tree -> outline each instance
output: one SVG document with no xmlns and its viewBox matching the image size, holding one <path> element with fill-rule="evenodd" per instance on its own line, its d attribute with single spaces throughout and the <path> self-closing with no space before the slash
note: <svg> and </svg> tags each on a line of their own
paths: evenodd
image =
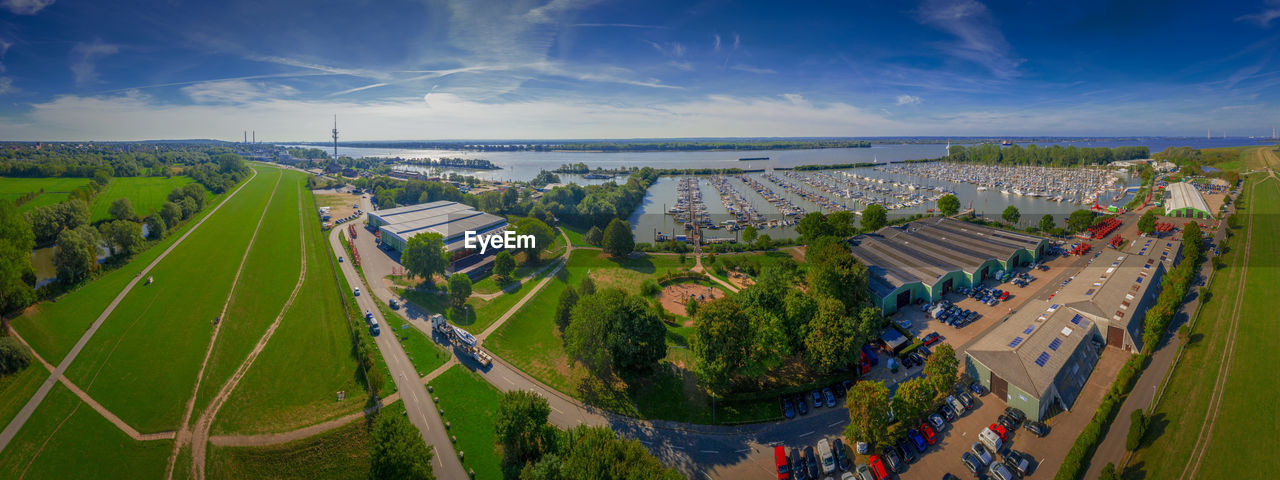
<svg viewBox="0 0 1280 480">
<path fill-rule="evenodd" d="M 93 172 L 92 179 L 97 185 L 104 186 L 109 183 L 111 178 L 109 170 L 105 169 L 98 169 Z"/>
<path fill-rule="evenodd" d="M 1122 477 L 1113 462 L 1108 462 L 1102 469 L 1098 478 L 1098 480 L 1121 480 Z"/>
<path fill-rule="evenodd" d="M 1007 223 L 1011 225 L 1016 225 L 1019 220 L 1021 216 L 1020 212 L 1017 207 L 1013 205 L 1009 205 L 1002 213 L 1001 217 Z"/>
<path fill-rule="evenodd" d="M 607 372 L 610 367 L 637 373 L 649 372 L 666 354 L 666 328 L 647 302 L 637 296 L 628 295 L 619 289 L 609 289 L 581 296 L 571 312 L 570 322 L 565 331 L 566 352 L 587 366 L 590 371 L 598 376 Z"/>
<path fill-rule="evenodd" d="M 140 225 L 131 221 L 121 220 L 101 224 L 101 233 L 104 240 L 112 247 L 116 254 L 127 257 L 139 252 L 145 242 L 140 230 Z"/>
<path fill-rule="evenodd" d="M 959 369 L 959 364 L 953 347 L 946 343 L 942 343 L 934 348 L 934 353 L 927 358 L 923 371 L 934 390 L 941 394 L 949 392 L 956 382 Z"/>
<path fill-rule="evenodd" d="M 43 245 L 55 240 L 62 231 L 76 228 L 89 223 L 90 217 L 88 205 L 85 201 L 76 198 L 64 202 L 34 209 L 25 214 L 25 219 L 30 225 L 37 244 Z"/>
<path fill-rule="evenodd" d="M 630 254 L 634 249 L 634 239 L 631 232 L 631 228 L 628 222 L 614 218 L 608 225 L 603 233 L 603 248 L 605 252 L 614 257 L 624 257 Z"/>
<path fill-rule="evenodd" d="M 67 285 L 73 285 L 87 279 L 90 273 L 97 268 L 97 246 L 100 242 L 99 234 L 94 228 L 83 225 L 73 230 L 65 230 L 59 234 L 56 244 L 58 249 L 54 257 L 54 263 L 58 280 Z"/>
<path fill-rule="evenodd" d="M 872 446 L 885 445 L 889 439 L 888 429 L 889 421 L 888 417 L 890 405 L 889 392 L 883 381 L 859 381 L 849 391 L 846 398 L 846 404 L 850 417 L 850 423 L 845 430 L 845 436 L 851 442 L 867 442 Z"/>
<path fill-rule="evenodd" d="M 1157 221 L 1154 209 L 1148 209 L 1140 218 L 1137 223 L 1137 226 L 1140 232 L 1146 234 L 1150 234 L 1154 232 L 1155 225 Z"/>
<path fill-rule="evenodd" d="M 8 317 L 4 314 L 23 308 L 35 301 L 34 285 L 35 281 L 35 274 L 31 264 L 31 252 L 35 245 L 35 237 L 31 227 L 19 213 L 13 203 L 7 200 L 0 200 L 0 319 L 4 319 L 4 323 L 0 326 L 0 331 L 5 331 Z"/>
<path fill-rule="evenodd" d="M 432 449 L 425 444 L 418 431 L 405 416 L 386 412 L 378 415 L 374 422 L 369 443 L 371 463 L 370 477 L 374 479 L 415 479 L 434 480 L 434 476 L 431 467 Z"/>
<path fill-rule="evenodd" d="M 109 209 L 109 214 L 117 220 L 127 220 L 131 221 L 135 219 L 136 215 L 130 200 L 126 197 L 122 197 L 113 201 Z"/>
<path fill-rule="evenodd" d="M 1194 252 L 1200 252 L 1203 247 L 1203 237 L 1198 223 L 1192 221 L 1187 223 L 1183 226 L 1182 241 L 1185 247 Z"/>
<path fill-rule="evenodd" d="M 583 238 L 588 245 L 598 246 L 602 245 L 603 232 L 599 227 L 593 225 L 586 233 Z"/>
<path fill-rule="evenodd" d="M 32 359 L 31 353 L 28 348 L 12 336 L 4 336 L 0 338 L 0 376 L 9 375 L 24 369 L 31 363 Z"/>
<path fill-rule="evenodd" d="M 816 314 L 809 323 L 804 342 L 807 363 L 819 374 L 827 374 L 838 368 L 846 366 L 852 358 L 856 358 L 856 352 L 859 347 L 855 340 L 855 327 L 844 306 L 840 301 L 830 297 L 823 297 L 817 300 Z"/>
<path fill-rule="evenodd" d="M 802 218 L 796 227 L 796 231 L 801 234 L 806 242 L 811 242 L 816 239 L 821 237 L 833 235 L 834 233 L 825 215 L 820 212 L 811 212 Z"/>
<path fill-rule="evenodd" d="M 148 230 L 148 238 L 152 240 L 158 240 L 163 238 L 166 234 L 166 227 L 164 222 L 157 213 L 148 216 L 145 220 Z"/>
<path fill-rule="evenodd" d="M 773 241 L 770 235 L 766 234 L 761 234 L 756 239 L 754 247 L 759 250 L 767 250 L 773 247 Z"/>
<path fill-rule="evenodd" d="M 754 243 L 758 236 L 758 232 L 754 225 L 749 225 L 744 228 L 741 236 L 743 243 L 750 244 Z"/>
<path fill-rule="evenodd" d="M 583 278 L 580 283 L 578 288 L 580 296 L 594 294 L 596 291 L 596 287 L 594 282 L 589 275 Z"/>
<path fill-rule="evenodd" d="M 472 292 L 472 283 L 469 276 L 464 273 L 456 273 L 449 277 L 448 284 L 448 289 L 452 303 L 452 307 L 456 310 L 463 308 Z"/>
<path fill-rule="evenodd" d="M 1095 213 L 1090 210 L 1084 209 L 1077 209 L 1070 214 L 1067 220 L 1067 229 L 1073 232 L 1082 232 L 1093 224 Z"/>
<path fill-rule="evenodd" d="M 910 426 L 934 405 L 934 399 L 937 392 L 927 379 L 923 377 L 913 377 L 901 383 L 891 401 L 895 417 Z"/>
<path fill-rule="evenodd" d="M 887 225 L 887 211 L 882 205 L 872 203 L 866 206 L 862 214 L 860 222 L 863 231 L 870 232 L 874 232 Z"/>
<path fill-rule="evenodd" d="M 841 210 L 828 214 L 827 221 L 831 234 L 838 237 L 843 238 L 851 237 L 854 233 L 855 228 L 854 224 L 855 220 L 853 211 Z"/>
<path fill-rule="evenodd" d="M 514 258 L 510 252 L 504 250 L 497 253 L 493 265 L 493 272 L 497 277 L 499 281 L 505 283 L 511 279 L 511 275 L 516 267 Z"/>
<path fill-rule="evenodd" d="M 839 300 L 850 313 L 860 308 L 867 298 L 868 278 L 867 268 L 853 256 L 847 245 L 842 242 L 826 245 L 815 251 L 806 251 L 806 259 L 813 253 L 807 277 L 807 283 L 811 292 L 817 295 L 825 295 Z"/>
<path fill-rule="evenodd" d="M 166 226 L 171 228 L 177 225 L 184 217 L 182 209 L 177 203 L 171 201 L 163 204 L 162 205 L 159 211 L 159 215 L 164 221 Z"/>
<path fill-rule="evenodd" d="M 537 264 L 540 260 L 540 253 L 550 247 L 555 238 L 555 233 L 550 227 L 540 220 L 533 218 L 523 218 L 517 222 L 516 231 L 516 235 L 530 235 L 535 239 L 532 243 L 521 250 L 526 254 L 526 262 L 529 264 Z"/>
<path fill-rule="evenodd" d="M 502 448 L 503 464 L 509 467 L 521 468 L 528 462 L 536 460 L 554 449 L 557 432 L 548 422 L 550 407 L 547 400 L 534 392 L 526 390 L 513 390 L 503 394 L 499 401 L 497 414 L 494 424 L 499 444 Z"/>
<path fill-rule="evenodd" d="M 1055 226 L 1055 222 L 1053 216 L 1050 214 L 1046 214 L 1041 217 L 1038 227 L 1040 231 L 1046 233 L 1052 231 Z"/>
<path fill-rule="evenodd" d="M 197 211 L 204 208 L 206 199 L 204 186 L 196 183 L 190 183 L 180 188 L 184 197 L 192 199 L 195 202 Z"/>
<path fill-rule="evenodd" d="M 573 307 L 577 304 L 579 297 L 577 291 L 571 286 L 565 288 L 561 293 L 558 300 L 555 321 L 558 328 L 562 333 L 569 324 Z"/>
<path fill-rule="evenodd" d="M 674 469 L 665 466 L 651 454 L 642 444 L 635 440 L 620 438 L 610 427 L 597 427 L 581 425 L 566 432 L 567 451 L 562 458 L 561 472 L 569 472 L 570 479 L 636 479 L 675 480 L 685 478 Z"/>
<path fill-rule="evenodd" d="M 960 202 L 956 196 L 952 194 L 945 194 L 937 200 L 937 207 L 941 214 L 945 216 L 952 216 L 959 212 L 960 206 Z"/>
<path fill-rule="evenodd" d="M 703 386 L 715 392 L 721 392 L 727 389 L 733 376 L 751 360 L 751 352 L 754 336 L 749 319 L 744 316 L 741 306 L 733 299 L 725 297 L 711 301 L 699 309 L 694 332 L 690 340 L 690 348 L 694 357 L 694 370 Z"/>
<path fill-rule="evenodd" d="M 182 209 L 182 215 L 184 219 L 191 217 L 200 211 L 200 207 L 196 200 L 189 197 L 185 197 L 180 200 L 179 204 Z"/>
<path fill-rule="evenodd" d="M 692 318 L 696 317 L 698 312 L 700 308 L 700 303 L 697 299 L 689 298 L 685 305 L 685 311 L 688 317 Z"/>
<path fill-rule="evenodd" d="M 1144 414 L 1143 409 L 1138 409 L 1131 412 L 1131 422 L 1127 433 L 1125 446 L 1126 450 L 1131 452 L 1136 451 L 1141 444 L 1145 432 L 1148 419 Z"/>
<path fill-rule="evenodd" d="M 432 276 L 438 274 L 443 274 L 449 263 L 449 258 L 444 246 L 443 238 L 439 233 L 430 232 L 413 236 L 407 241 L 404 249 L 401 254 L 401 263 L 409 274 L 427 279 L 429 283 Z"/>
</svg>

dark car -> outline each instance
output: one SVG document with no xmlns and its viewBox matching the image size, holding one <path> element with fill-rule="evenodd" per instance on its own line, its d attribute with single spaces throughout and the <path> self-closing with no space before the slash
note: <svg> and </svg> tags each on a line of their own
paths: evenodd
<svg viewBox="0 0 1280 480">
<path fill-rule="evenodd" d="M 927 347 L 922 345 L 923 346 L 921 346 L 917 348 L 917 352 L 924 357 L 926 357 L 930 356 L 932 352 Z"/>
<path fill-rule="evenodd" d="M 929 346 L 940 341 L 940 335 L 935 332 L 931 332 L 924 337 L 923 340 L 924 345 Z"/>
<path fill-rule="evenodd" d="M 784 397 L 782 400 L 782 409 L 785 418 L 790 419 L 794 418 L 796 415 L 795 406 L 791 399 Z"/>
<path fill-rule="evenodd" d="M 823 405 L 822 393 L 817 389 L 815 389 L 810 392 L 810 396 L 812 400 L 814 408 L 821 408 Z"/>
<path fill-rule="evenodd" d="M 838 384 L 833 384 L 830 388 L 838 399 L 842 399 L 845 398 L 847 390 L 843 383 L 836 383 Z"/>
<path fill-rule="evenodd" d="M 937 406 L 936 412 L 943 417 L 949 422 L 953 422 L 956 418 L 954 412 L 948 408 L 944 405 Z"/>
<path fill-rule="evenodd" d="M 839 469 L 843 471 L 847 471 L 852 467 L 848 457 L 843 443 L 841 439 L 835 438 L 832 444 L 832 449 L 838 465 Z"/>
<path fill-rule="evenodd" d="M 1003 457 L 1003 463 L 1011 470 L 1022 476 L 1026 476 L 1031 470 L 1031 466 L 1035 459 L 1029 454 L 1013 450 L 1009 450 Z"/>
<path fill-rule="evenodd" d="M 1048 432 L 1048 426 L 1040 422 L 1034 421 L 1028 421 L 1023 424 L 1024 429 L 1030 432 L 1038 437 L 1044 437 Z"/>
<path fill-rule="evenodd" d="M 982 462 L 972 452 L 965 451 L 962 456 L 962 461 L 967 469 L 969 469 L 974 475 L 979 475 L 982 470 L 983 466 Z"/>
<path fill-rule="evenodd" d="M 904 464 L 914 463 L 917 458 L 917 454 L 910 440 L 904 438 L 899 441 L 895 448 L 902 457 Z"/>
<path fill-rule="evenodd" d="M 957 393 L 956 397 L 962 402 L 967 409 L 972 409 L 974 402 L 972 396 L 968 393 L 962 390 Z"/>
<path fill-rule="evenodd" d="M 973 383 L 969 385 L 969 390 L 978 396 L 983 396 L 986 390 L 983 386 L 977 383 Z"/>
<path fill-rule="evenodd" d="M 895 473 L 900 473 L 903 469 L 904 465 L 902 463 L 897 447 L 891 445 L 884 448 L 882 457 L 888 469 Z"/>
<path fill-rule="evenodd" d="M 998 417 L 997 422 L 999 425 L 1003 427 L 1007 430 L 1012 430 L 1016 429 L 1016 423 L 1013 418 L 1003 414 Z"/>
<path fill-rule="evenodd" d="M 793 476 L 797 480 L 803 480 L 807 479 L 807 472 L 805 464 L 805 460 L 799 449 L 793 447 L 791 450 L 790 460 L 791 464 L 790 470 Z"/>
<path fill-rule="evenodd" d="M 909 430 L 908 435 L 917 452 L 920 453 L 924 453 L 926 450 L 928 445 L 926 442 L 924 437 L 916 430 L 912 429 L 913 430 Z"/>
<path fill-rule="evenodd" d="M 910 357 L 915 361 L 917 365 L 922 365 L 925 363 L 923 357 L 921 357 L 919 353 L 913 352 L 908 356 Z"/>
<path fill-rule="evenodd" d="M 1026 419 L 1026 414 L 1019 409 L 1014 407 L 1007 407 L 1004 412 L 1004 414 L 1012 418 L 1016 423 L 1020 423 Z"/>
<path fill-rule="evenodd" d="M 804 452 L 807 466 L 808 478 L 815 479 L 821 478 L 821 472 L 819 462 L 812 446 L 808 446 Z"/>
<path fill-rule="evenodd" d="M 802 396 L 797 395 L 794 400 L 799 414 L 802 415 L 806 415 L 809 411 L 807 400 Z"/>
</svg>

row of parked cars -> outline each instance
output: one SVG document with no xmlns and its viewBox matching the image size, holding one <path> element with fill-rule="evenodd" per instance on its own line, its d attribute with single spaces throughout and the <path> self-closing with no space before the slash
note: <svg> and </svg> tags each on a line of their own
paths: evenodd
<svg viewBox="0 0 1280 480">
<path fill-rule="evenodd" d="M 806 394 L 804 393 L 781 397 L 781 407 L 784 417 L 788 419 L 794 418 L 798 415 L 807 415 L 811 407 L 815 409 L 822 408 L 835 408 L 845 397 L 847 390 L 853 386 L 853 380 L 846 380 L 820 389 L 814 389 Z"/>
<path fill-rule="evenodd" d="M 811 480 L 825 479 L 834 479 L 837 473 L 842 473 L 840 480 L 881 480 L 889 478 L 891 473 L 883 459 L 876 455 L 871 456 L 868 463 L 853 464 L 841 439 L 828 440 L 824 438 L 818 441 L 816 446 L 806 446 L 803 451 L 796 447 L 791 448 L 789 456 L 785 446 L 775 446 L 775 463 L 779 479 Z"/>
<path fill-rule="evenodd" d="M 981 314 L 968 309 L 962 309 L 945 298 L 936 303 L 927 303 L 922 306 L 922 311 L 924 311 L 934 318 L 948 325 L 958 328 L 962 327 L 981 318 Z"/>
<path fill-rule="evenodd" d="M 356 219 L 363 214 L 362 210 L 357 209 L 355 213 L 346 217 L 341 218 L 334 221 L 334 224 L 337 225 Z"/>
<path fill-rule="evenodd" d="M 995 480 L 1017 480 L 1030 473 L 1034 460 L 1031 455 L 1008 448 L 1010 437 L 1020 426 L 1035 435 L 1042 436 L 1047 433 L 1047 427 L 1040 422 L 1028 421 L 1022 411 L 1013 407 L 1008 407 L 998 418 L 996 422 L 983 429 L 978 436 L 978 440 L 972 443 L 969 450 L 962 454 L 961 461 L 970 472 L 979 477 L 985 475 Z"/>
</svg>

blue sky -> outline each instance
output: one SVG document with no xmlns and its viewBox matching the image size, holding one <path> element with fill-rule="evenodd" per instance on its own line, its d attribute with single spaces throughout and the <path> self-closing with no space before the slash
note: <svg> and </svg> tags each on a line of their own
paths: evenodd
<svg viewBox="0 0 1280 480">
<path fill-rule="evenodd" d="M 260 141 L 325 140 L 335 113 L 344 139 L 627 138 L 717 136 L 1057 135 L 1082 136 L 1171 135 L 1268 135 L 1280 119 L 1280 0 L 1124 2 L 1007 2 L 968 0 L 793 2 L 538 0 L 200 1 L 0 0 L 0 140 L 114 140 L 186 138 L 240 139 L 243 130 L 257 130 Z"/>
</svg>

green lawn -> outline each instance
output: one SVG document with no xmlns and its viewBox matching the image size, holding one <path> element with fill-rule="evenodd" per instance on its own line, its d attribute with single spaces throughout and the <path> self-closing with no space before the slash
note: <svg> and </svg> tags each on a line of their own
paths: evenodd
<svg viewBox="0 0 1280 480">
<path fill-rule="evenodd" d="M 258 219 L 266 209 L 281 170 L 259 167 L 259 175 L 224 207 L 151 271 L 155 284 L 135 288 L 125 297 L 68 370 L 67 375 L 102 404 L 143 433 L 175 429 L 190 395 L 213 328 L 213 321 L 222 309 L 241 259 L 247 248 Z M 284 193 L 293 193 L 292 189 L 281 183 Z M 98 311 L 87 312 L 96 317 Z"/>
<path fill-rule="evenodd" d="M 40 195 L 18 207 L 19 212 L 23 212 L 64 201 L 69 197 L 69 193 L 76 188 L 88 184 L 91 180 L 86 178 L 51 177 L 41 178 L 30 178 L 0 177 L 0 200 L 8 200 L 16 202 L 23 194 L 45 190 Z"/>
<path fill-rule="evenodd" d="M 74 396 L 65 386 L 57 384 L 40 407 L 0 456 L 0 470 L 5 478 L 48 479 L 86 478 L 113 479 L 163 478 L 167 458 L 172 448 L 172 440 L 162 440 L 140 442 L 134 441 Z"/>
<path fill-rule="evenodd" d="M 214 432 L 257 433 L 292 430 L 359 410 L 368 399 L 353 351 L 344 305 L 347 292 L 335 283 L 335 262 L 325 235 L 319 229 L 318 220 L 308 216 L 306 230 L 308 267 L 307 278 L 299 295 L 277 331 L 223 408 L 214 424 Z M 304 212 L 314 206 L 314 196 L 304 193 Z M 337 391 L 346 391 L 345 401 L 337 402 Z M 289 382 L 278 381 L 283 374 L 289 377 Z"/>
<path fill-rule="evenodd" d="M 193 181 L 188 177 L 177 176 L 168 178 L 162 177 L 129 177 L 113 178 L 104 189 L 99 192 L 90 206 L 91 220 L 95 222 L 110 218 L 109 209 L 112 203 L 119 198 L 128 198 L 138 216 L 143 217 L 159 210 L 162 205 L 168 201 L 167 195 L 175 188 L 181 187 Z"/>
<path fill-rule="evenodd" d="M 573 246 L 591 247 L 591 245 L 587 244 L 583 238 L 589 228 L 585 228 L 577 227 L 565 224 L 562 224 L 558 227 L 563 230 L 568 237 Z"/>
<path fill-rule="evenodd" d="M 455 450 L 465 454 L 464 468 L 474 470 L 476 479 L 502 479 L 501 460 L 496 444 L 495 420 L 501 393 L 478 375 L 461 365 L 454 365 L 429 383 L 433 390 L 432 395 L 439 399 L 437 407 L 443 409 L 442 419 L 450 423 L 449 433 L 457 438 Z"/>
<path fill-rule="evenodd" d="M 444 364 L 449 358 L 450 354 L 425 334 L 412 326 L 402 317 L 391 311 L 389 307 L 382 302 L 378 302 L 380 313 L 385 327 L 382 331 L 381 335 L 395 334 L 409 359 L 420 377 L 429 373 Z"/>
<path fill-rule="evenodd" d="M 0 376 L 0 424 L 7 425 L 14 415 L 24 406 L 40 385 L 48 376 L 47 370 L 37 362 L 33 360 L 31 365 L 19 372 L 9 375 Z"/>
<path fill-rule="evenodd" d="M 498 292 L 502 288 L 509 287 L 514 281 L 525 277 L 537 271 L 551 263 L 565 252 L 565 242 L 562 236 L 557 235 L 551 247 L 541 255 L 541 262 L 537 265 L 527 265 L 524 261 L 524 255 L 516 255 L 517 267 L 511 276 L 513 280 L 505 284 L 499 285 L 495 276 L 490 273 L 473 283 L 473 293 L 486 294 Z"/>
<path fill-rule="evenodd" d="M 1275 217 L 1280 211 L 1280 183 L 1269 180 L 1255 185 L 1246 204 L 1254 218 L 1252 252 L 1230 374 L 1212 438 L 1198 475 L 1205 478 L 1251 477 L 1258 471 L 1270 471 L 1280 467 L 1280 460 L 1270 453 L 1270 446 L 1280 444 L 1280 430 L 1271 427 L 1280 411 L 1275 402 L 1280 389 L 1271 379 L 1275 364 L 1268 340 L 1278 328 L 1273 311 L 1280 309 L 1280 300 L 1268 293 L 1280 279 L 1276 267 L 1268 262 L 1280 255 L 1280 250 L 1270 239 L 1280 234 L 1280 222 Z M 1161 402 L 1154 412 L 1144 444 L 1130 463 L 1126 478 L 1173 478 L 1181 475 L 1199 437 L 1219 370 L 1221 356 L 1228 339 L 1228 327 L 1234 308 L 1240 278 L 1245 231 L 1242 227 L 1228 242 L 1229 250 L 1221 259 L 1227 266 L 1217 271 L 1208 297 L 1202 305 L 1195 328 L 1191 332 L 1179 363 L 1170 378 Z M 1250 458 L 1251 462 L 1239 462 L 1239 458 Z"/>
<path fill-rule="evenodd" d="M 316 478 L 357 480 L 369 478 L 370 462 L 369 451 L 370 431 L 365 421 L 358 420 L 345 426 L 308 438 L 284 444 L 262 447 L 210 447 L 207 468 L 208 479 L 312 479 Z"/>
</svg>

